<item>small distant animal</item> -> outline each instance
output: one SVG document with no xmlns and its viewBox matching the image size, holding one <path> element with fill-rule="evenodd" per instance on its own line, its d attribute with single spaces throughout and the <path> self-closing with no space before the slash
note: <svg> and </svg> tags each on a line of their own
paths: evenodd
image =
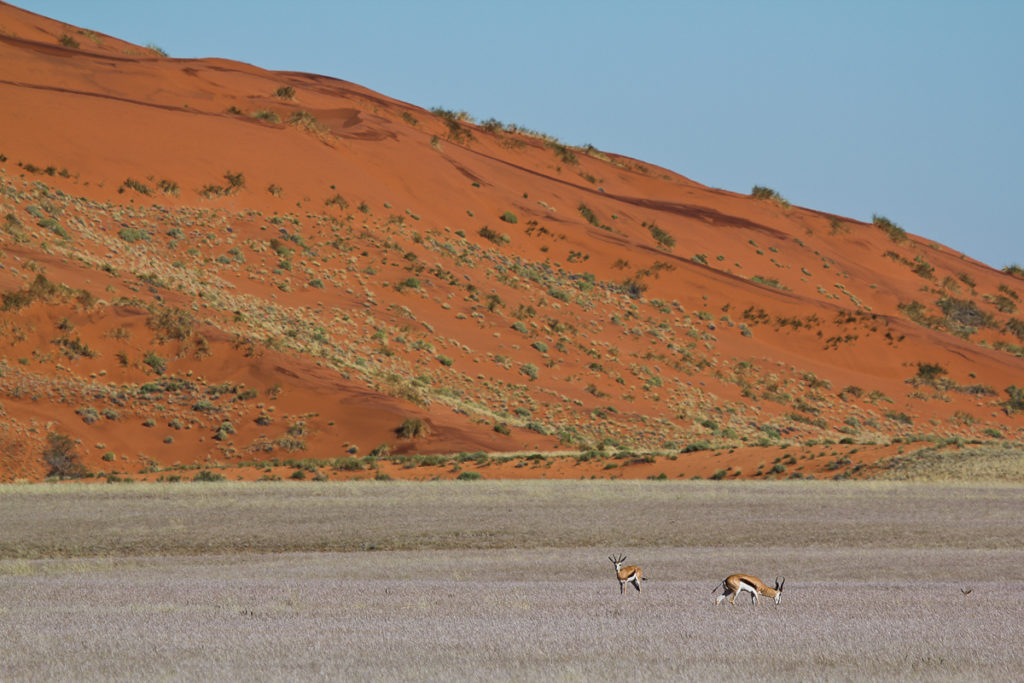
<svg viewBox="0 0 1024 683">
<path fill-rule="evenodd" d="M 768 586 L 755 576 L 742 574 L 733 574 L 726 578 L 711 591 L 713 595 L 719 588 L 723 589 L 723 594 L 717 597 L 715 603 L 717 607 L 724 599 L 729 598 L 730 605 L 735 605 L 735 599 L 738 594 L 745 591 L 751 593 L 751 602 L 760 605 L 760 595 L 773 599 L 776 605 L 780 604 L 785 578 L 780 580 L 777 576 L 774 589 Z"/>
<path fill-rule="evenodd" d="M 973 589 L 966 589 L 962 588 L 960 589 L 964 596 L 966 596 L 973 592 Z"/>
<path fill-rule="evenodd" d="M 620 584 L 620 595 L 624 593 L 626 584 L 631 583 L 642 595 L 641 580 L 646 581 L 646 578 L 642 576 L 642 569 L 637 566 L 631 565 L 623 567 L 623 563 L 626 559 L 625 554 L 618 558 L 611 556 L 608 558 L 613 564 L 615 568 L 617 578 Z"/>
</svg>

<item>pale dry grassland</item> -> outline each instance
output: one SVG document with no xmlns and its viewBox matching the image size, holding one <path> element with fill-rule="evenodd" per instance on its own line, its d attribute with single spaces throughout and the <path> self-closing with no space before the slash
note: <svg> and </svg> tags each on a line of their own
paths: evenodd
<svg viewBox="0 0 1024 683">
<path fill-rule="evenodd" d="M 1 487 L 0 504 L 0 680 L 306 679 L 323 680 L 816 680 L 1011 680 L 1024 676 L 1023 626 L 1017 597 L 1024 588 L 1024 488 L 1015 486 L 935 485 L 847 482 L 443 482 L 412 484 L 395 483 L 226 485 Z M 734 570 L 788 577 L 782 605 L 714 607 L 711 589 Z M 620 595 L 607 555 L 620 551 L 645 568 L 645 593 Z"/>
</svg>

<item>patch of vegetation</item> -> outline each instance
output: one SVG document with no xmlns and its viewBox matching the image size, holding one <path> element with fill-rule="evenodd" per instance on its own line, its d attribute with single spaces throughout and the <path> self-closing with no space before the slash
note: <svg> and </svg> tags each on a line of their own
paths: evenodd
<svg viewBox="0 0 1024 683">
<path fill-rule="evenodd" d="M 191 336 L 194 324 L 194 318 L 189 312 L 175 307 L 161 308 L 147 319 L 148 326 L 152 329 L 162 338 L 182 341 Z"/>
<path fill-rule="evenodd" d="M 166 371 L 167 363 L 166 359 L 163 358 L 152 351 L 148 351 L 143 358 L 143 363 L 151 368 L 156 374 L 161 375 Z"/>
<path fill-rule="evenodd" d="M 671 251 L 675 244 L 675 238 L 673 237 L 658 226 L 653 221 L 649 224 L 644 224 L 653 238 L 661 248 Z"/>
<path fill-rule="evenodd" d="M 401 426 L 395 430 L 399 438 L 410 439 L 426 436 L 430 434 L 430 428 L 427 422 L 419 418 L 408 418 L 403 422 Z"/>
<path fill-rule="evenodd" d="M 775 278 L 771 278 L 759 275 L 755 275 L 750 278 L 751 282 L 768 286 L 784 291 L 789 291 L 788 288 Z"/>
<path fill-rule="evenodd" d="M 603 225 L 592 210 L 584 203 L 581 202 L 577 208 L 580 214 L 592 225 L 601 229 L 608 230 L 607 226 Z"/>
<path fill-rule="evenodd" d="M 479 235 L 497 245 L 502 245 L 511 241 L 508 236 L 491 229 L 487 226 L 483 226 L 478 232 Z"/>
<path fill-rule="evenodd" d="M 782 207 L 789 207 L 790 203 L 779 193 L 771 188 L 755 185 L 752 189 L 751 196 L 757 199 L 770 200 Z"/>
<path fill-rule="evenodd" d="M 896 243 L 901 243 L 907 240 L 907 234 L 905 230 L 898 225 L 887 218 L 876 214 L 872 216 L 872 221 L 875 226 L 887 234 L 892 241 Z"/>
<path fill-rule="evenodd" d="M 150 234 L 146 231 L 141 229 L 125 226 L 118 231 L 118 237 L 124 241 L 130 243 L 134 243 L 142 241 L 149 241 L 151 238 Z"/>
<path fill-rule="evenodd" d="M 152 193 L 151 189 L 146 184 L 132 178 L 128 178 L 123 182 L 121 190 L 128 189 L 133 190 L 144 195 L 151 195 Z"/>
<path fill-rule="evenodd" d="M 545 145 L 554 151 L 555 155 L 564 163 L 568 165 L 575 165 L 579 163 L 575 152 L 567 146 L 555 140 L 545 140 Z"/>
<path fill-rule="evenodd" d="M 43 274 L 38 274 L 26 290 L 3 292 L 1 309 L 6 311 L 17 310 L 26 306 L 37 300 L 50 301 L 58 297 L 68 298 L 74 291 L 62 284 L 51 283 Z"/>
<path fill-rule="evenodd" d="M 303 130 L 319 135 L 325 135 L 329 130 L 313 115 L 306 111 L 299 111 L 292 114 L 288 120 L 289 124 Z"/>
<path fill-rule="evenodd" d="M 917 362 L 917 372 L 914 378 L 922 383 L 933 384 L 941 377 L 947 373 L 947 370 L 941 365 L 937 363 L 925 363 Z"/>
<path fill-rule="evenodd" d="M 250 114 L 250 117 L 260 120 L 272 123 L 280 123 L 281 119 L 280 115 L 271 110 L 257 110 Z"/>
<path fill-rule="evenodd" d="M 88 470 L 80 463 L 74 440 L 69 436 L 55 432 L 49 432 L 47 436 L 47 445 L 43 452 L 43 460 L 50 468 L 48 476 L 55 476 L 61 479 L 69 479 L 80 478 L 88 476 Z"/>
<path fill-rule="evenodd" d="M 471 121 L 471 117 L 464 111 L 457 112 L 438 107 L 431 109 L 431 113 L 441 118 L 448 129 L 447 140 L 460 144 L 467 144 L 475 140 L 471 130 L 463 126 L 461 123 Z"/>
</svg>

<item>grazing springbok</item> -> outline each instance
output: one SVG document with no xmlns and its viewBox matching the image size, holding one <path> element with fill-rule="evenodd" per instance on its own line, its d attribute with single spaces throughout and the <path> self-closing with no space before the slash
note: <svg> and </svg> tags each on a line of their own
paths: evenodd
<svg viewBox="0 0 1024 683">
<path fill-rule="evenodd" d="M 642 575 L 642 571 L 640 567 L 631 565 L 623 567 L 622 564 L 627 557 L 624 555 L 618 558 L 612 557 L 607 558 L 614 564 L 617 578 L 620 584 L 620 595 L 624 593 L 626 583 L 632 583 L 637 590 L 642 593 L 641 580 L 646 581 Z"/>
<path fill-rule="evenodd" d="M 780 604 L 785 578 L 780 581 L 777 576 L 774 588 L 769 587 L 755 576 L 742 574 L 734 574 L 729 576 L 713 589 L 712 594 L 720 588 L 724 590 L 723 594 L 717 597 L 715 603 L 717 607 L 724 600 L 728 598 L 731 605 L 735 604 L 735 598 L 741 592 L 746 591 L 750 593 L 752 603 L 760 604 L 760 595 L 774 599 L 776 605 Z"/>
</svg>

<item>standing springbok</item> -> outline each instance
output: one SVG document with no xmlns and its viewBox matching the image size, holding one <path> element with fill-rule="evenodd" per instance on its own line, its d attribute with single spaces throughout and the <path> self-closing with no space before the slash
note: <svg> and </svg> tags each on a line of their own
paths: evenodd
<svg viewBox="0 0 1024 683">
<path fill-rule="evenodd" d="M 632 583 L 638 592 L 642 593 L 640 581 L 647 581 L 642 575 L 642 571 L 640 567 L 631 565 L 623 567 L 622 564 L 627 557 L 624 555 L 618 558 L 612 557 L 607 558 L 614 564 L 617 577 L 620 584 L 620 595 L 624 593 L 626 583 Z"/>
<path fill-rule="evenodd" d="M 781 583 L 777 576 L 774 588 L 769 587 L 755 576 L 742 574 L 734 574 L 729 576 L 713 589 L 712 594 L 720 588 L 724 590 L 723 594 L 717 597 L 715 603 L 717 607 L 724 600 L 728 598 L 731 605 L 735 604 L 735 598 L 741 592 L 746 591 L 751 593 L 751 602 L 760 605 L 760 595 L 773 599 L 776 605 L 780 604 L 785 578 L 782 576 Z"/>
</svg>

